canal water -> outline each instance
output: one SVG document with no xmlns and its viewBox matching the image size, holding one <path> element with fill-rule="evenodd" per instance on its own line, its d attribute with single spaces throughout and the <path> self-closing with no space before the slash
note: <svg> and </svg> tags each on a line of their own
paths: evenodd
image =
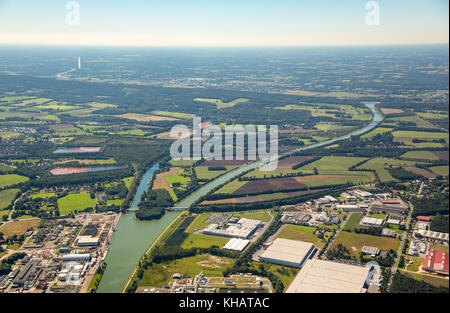
<svg viewBox="0 0 450 313">
<path fill-rule="evenodd" d="M 135 218 L 134 212 L 129 212 L 121 216 L 111 240 L 108 254 L 105 260 L 107 266 L 97 291 L 99 293 L 120 293 L 137 264 L 139 260 L 150 246 L 164 230 L 181 212 L 167 212 L 160 220 L 144 221 L 140 221 Z M 131 209 L 136 209 L 140 201 L 142 194 L 149 189 L 149 183 L 155 172 L 159 169 L 159 165 L 155 164 L 144 174 L 131 205 Z"/>
<path fill-rule="evenodd" d="M 123 214 L 118 223 L 115 233 L 112 238 L 109 252 L 106 259 L 107 267 L 99 286 L 97 292 L 102 293 L 116 293 L 121 292 L 125 284 L 132 273 L 139 260 L 145 252 L 161 233 L 181 212 L 174 211 L 168 212 L 160 220 L 148 221 L 139 221 L 135 219 L 133 212 Z M 263 165 L 265 161 L 258 161 L 228 173 L 205 185 L 178 203 L 175 207 L 184 208 L 189 207 L 199 199 L 213 189 L 234 178 L 244 172 Z M 354 135 L 360 135 L 373 129 L 383 120 L 384 116 L 380 111 L 376 109 L 376 103 L 365 103 L 366 106 L 371 109 L 373 115 L 373 119 L 368 125 L 349 134 L 323 142 L 293 150 L 280 155 L 280 157 L 294 153 L 324 146 L 329 145 L 342 140 L 348 139 Z M 153 176 L 155 172 L 159 169 L 158 164 L 154 164 L 144 175 L 136 192 L 136 195 L 130 209 L 137 208 L 142 195 L 149 188 L 149 181 Z"/>
</svg>

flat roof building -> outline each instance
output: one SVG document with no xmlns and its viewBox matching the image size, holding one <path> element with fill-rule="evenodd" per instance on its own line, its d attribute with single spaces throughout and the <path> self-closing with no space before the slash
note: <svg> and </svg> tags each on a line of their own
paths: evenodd
<svg viewBox="0 0 450 313">
<path fill-rule="evenodd" d="M 342 205 L 336 205 L 336 209 L 341 210 L 345 212 L 365 212 L 365 208 L 362 207 L 355 204 L 356 205 L 350 204 L 344 204 Z"/>
<path fill-rule="evenodd" d="M 409 206 L 407 203 L 400 199 L 383 200 L 377 199 L 371 203 L 371 211 L 376 212 L 398 213 L 404 214 L 409 208 Z"/>
<path fill-rule="evenodd" d="M 362 253 L 367 254 L 373 257 L 377 256 L 380 252 L 380 250 L 378 248 L 370 246 L 363 246 L 362 250 L 361 251 Z"/>
<path fill-rule="evenodd" d="M 449 276 L 449 256 L 447 252 L 440 252 L 432 250 L 430 250 L 425 260 L 423 267 L 423 269 L 432 272 L 439 274 L 445 275 Z"/>
<path fill-rule="evenodd" d="M 361 221 L 361 225 L 375 227 L 382 227 L 384 223 L 384 220 L 382 219 L 370 217 L 364 216 Z"/>
<path fill-rule="evenodd" d="M 79 236 L 77 240 L 77 246 L 81 246 L 79 247 L 86 246 L 98 246 L 99 244 L 99 238 L 97 238 L 89 236 Z"/>
<path fill-rule="evenodd" d="M 249 240 L 235 238 L 231 238 L 223 248 L 225 249 L 242 252 L 245 248 L 250 242 Z"/>
<path fill-rule="evenodd" d="M 294 267 L 298 268 L 302 266 L 307 259 L 310 258 L 313 253 L 317 248 L 311 243 L 301 241 L 278 238 L 260 255 L 259 260 L 261 261 L 285 266 Z"/>
<path fill-rule="evenodd" d="M 423 229 L 420 229 L 416 231 L 415 235 L 416 237 L 429 239 L 438 240 L 445 242 L 448 242 L 449 240 L 449 234 L 447 233 L 435 232 Z"/>
<path fill-rule="evenodd" d="M 250 238 L 255 232 L 258 228 L 264 225 L 261 221 L 243 218 L 242 218 L 235 222 L 231 222 L 227 223 L 228 228 L 224 229 L 218 224 L 211 224 L 205 228 L 202 232 L 203 234 L 227 237 L 233 237 L 237 238 L 246 239 Z"/>
<path fill-rule="evenodd" d="M 359 293 L 364 292 L 367 278 L 369 275 L 369 268 L 363 267 L 316 259 L 309 259 L 304 265 L 286 291 L 288 293 Z"/>
</svg>

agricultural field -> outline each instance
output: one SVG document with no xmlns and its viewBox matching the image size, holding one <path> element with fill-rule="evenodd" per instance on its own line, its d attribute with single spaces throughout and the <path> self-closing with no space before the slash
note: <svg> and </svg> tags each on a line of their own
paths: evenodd
<svg viewBox="0 0 450 313">
<path fill-rule="evenodd" d="M 325 156 L 318 160 L 308 164 L 300 168 L 300 170 L 312 170 L 315 168 L 318 170 L 319 174 L 338 174 L 343 171 L 347 172 L 349 167 L 353 166 L 368 159 L 367 158 L 359 157 L 332 156 Z"/>
<path fill-rule="evenodd" d="M 197 275 L 202 271 L 204 272 L 205 276 L 222 277 L 222 272 L 233 264 L 234 260 L 230 258 L 213 256 L 209 254 L 196 255 L 198 256 L 184 258 L 159 264 L 154 263 L 149 268 L 145 270 L 143 277 L 139 282 L 139 286 L 159 286 L 166 285 L 175 273 L 179 273 L 186 277 L 193 277 Z"/>
<path fill-rule="evenodd" d="M 0 131 L 0 138 L 4 139 L 8 139 L 20 136 L 21 134 L 22 136 L 22 134 L 18 132 L 6 131 Z"/>
<path fill-rule="evenodd" d="M 393 132 L 392 133 L 395 139 L 396 138 L 401 138 L 422 139 L 444 139 L 448 142 L 449 137 L 449 133 L 437 132 L 433 132 L 413 131 L 395 131 Z"/>
<path fill-rule="evenodd" d="M 159 121 L 170 121 L 179 120 L 175 118 L 161 116 L 133 113 L 127 113 L 125 114 L 119 115 L 116 117 L 120 117 L 126 119 L 134 120 L 142 122 Z"/>
<path fill-rule="evenodd" d="M 367 138 L 371 138 L 379 134 L 382 134 L 390 132 L 394 129 L 393 128 L 383 127 L 379 127 L 371 131 L 370 132 L 363 135 L 360 137 L 365 139 Z"/>
<path fill-rule="evenodd" d="M 385 158 L 373 158 L 361 165 L 356 169 L 366 169 L 375 170 L 377 174 L 380 181 L 385 182 L 396 181 L 396 179 L 391 175 L 387 169 L 392 166 L 415 166 L 418 162 L 404 160 L 400 160 Z"/>
<path fill-rule="evenodd" d="M 378 236 L 374 236 L 363 234 L 358 234 L 351 232 L 341 231 L 338 235 L 330 248 L 331 249 L 335 248 L 339 244 L 341 244 L 347 248 L 353 255 L 357 255 L 361 250 L 363 246 L 371 246 L 379 248 L 380 250 L 387 251 L 391 249 L 397 251 L 398 246 L 400 242 L 398 239 L 391 238 Z"/>
<path fill-rule="evenodd" d="M 10 210 L 0 210 L 0 222 L 2 221 L 4 216 L 9 216 Z"/>
<path fill-rule="evenodd" d="M 13 171 L 16 169 L 13 167 L 4 165 L 0 165 L 0 173 L 8 173 Z"/>
<path fill-rule="evenodd" d="M 200 234 L 192 233 L 187 236 L 187 237 L 183 242 L 180 247 L 184 249 L 189 249 L 194 247 L 201 248 L 208 248 L 214 246 L 218 246 L 219 248 L 223 248 L 223 246 L 231 239 L 223 237 L 207 235 Z"/>
<path fill-rule="evenodd" d="M 47 192 L 41 191 L 38 193 L 32 194 L 31 197 L 32 199 L 41 198 L 48 198 L 55 197 L 56 195 L 56 194 L 52 192 Z"/>
<path fill-rule="evenodd" d="M 313 243 L 316 247 L 321 248 L 325 245 L 328 237 L 333 233 L 327 231 L 328 236 L 325 236 L 325 240 L 320 239 L 317 234 L 314 234 L 315 228 L 302 226 L 292 225 L 285 225 L 276 238 L 281 238 L 301 241 Z"/>
<path fill-rule="evenodd" d="M 271 272 L 278 276 L 281 280 L 283 282 L 284 288 L 284 292 L 285 292 L 294 279 L 298 273 L 299 269 L 297 268 L 286 267 L 284 266 L 273 264 L 262 262 L 251 262 L 250 264 L 251 268 L 258 270 L 262 265 L 267 272 Z"/>
<path fill-rule="evenodd" d="M 234 180 L 226 184 L 217 191 L 214 193 L 219 194 L 232 194 L 241 187 L 247 183 L 246 181 L 240 181 L 237 179 Z"/>
<path fill-rule="evenodd" d="M 16 197 L 20 190 L 21 189 L 8 189 L 0 191 L 0 210 L 2 210 L 8 207 Z"/>
<path fill-rule="evenodd" d="M 439 176 L 449 176 L 449 166 L 436 166 L 428 168 L 430 170 L 435 174 Z"/>
<path fill-rule="evenodd" d="M 198 179 L 203 180 L 210 180 L 230 171 L 238 167 L 239 166 L 225 166 L 226 170 L 212 170 L 208 169 L 211 167 L 207 166 L 196 166 L 195 169 L 196 175 Z"/>
<path fill-rule="evenodd" d="M 29 179 L 28 177 L 22 176 L 15 174 L 8 174 L 4 175 L 0 175 L 0 188 L 6 187 L 14 185 L 28 181 Z"/>
<path fill-rule="evenodd" d="M 416 112 L 416 116 L 417 115 L 422 118 L 427 119 L 433 120 L 434 119 L 448 119 L 448 113 L 446 112 L 436 112 L 438 113 L 430 112 Z"/>
<path fill-rule="evenodd" d="M 62 198 L 58 199 L 58 203 L 59 211 L 61 216 L 66 215 L 72 214 L 76 211 L 81 211 L 87 208 L 94 208 L 96 203 L 95 199 L 91 199 L 89 192 L 84 191 L 79 193 L 70 194 Z"/>
<path fill-rule="evenodd" d="M 179 119 L 191 119 L 196 116 L 193 114 L 183 113 L 177 112 L 159 111 L 153 111 L 152 114 L 158 115 L 171 117 Z"/>
<path fill-rule="evenodd" d="M 194 101 L 203 102 L 214 104 L 217 106 L 217 109 L 228 108 L 233 107 L 238 104 L 248 102 L 249 100 L 250 99 L 240 98 L 239 98 L 229 102 L 224 102 L 220 99 L 215 99 L 199 98 L 195 98 Z"/>
<path fill-rule="evenodd" d="M 408 151 L 401 156 L 402 159 L 408 159 L 421 160 L 425 160 L 432 161 L 439 160 L 439 157 L 435 155 L 432 151 Z"/>
<path fill-rule="evenodd" d="M 27 230 L 34 227 L 38 226 L 40 223 L 40 219 L 30 219 L 28 220 L 16 221 L 10 222 L 5 224 L 0 227 L 0 232 L 3 233 L 5 238 L 7 238 L 14 235 L 20 236 L 26 233 Z"/>
<path fill-rule="evenodd" d="M 190 167 L 196 163 L 198 161 L 194 160 L 170 160 L 169 162 L 172 166 L 179 167 Z"/>
<path fill-rule="evenodd" d="M 178 167 L 172 167 L 169 171 L 157 174 L 153 184 L 153 190 L 162 189 L 164 189 L 168 191 L 174 201 L 177 201 L 178 199 L 175 193 L 171 187 L 170 186 L 169 180 L 173 182 L 180 181 L 190 181 L 190 179 L 182 176 L 178 176 L 178 173 L 183 172 L 183 169 L 182 169 Z M 171 177 L 168 180 L 167 177 Z"/>
</svg>

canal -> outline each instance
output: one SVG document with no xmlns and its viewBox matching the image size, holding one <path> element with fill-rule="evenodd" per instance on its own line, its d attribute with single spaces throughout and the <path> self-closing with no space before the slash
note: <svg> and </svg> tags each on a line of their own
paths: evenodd
<svg viewBox="0 0 450 313">
<path fill-rule="evenodd" d="M 134 216 L 134 212 L 130 212 L 121 216 L 111 241 L 109 252 L 106 258 L 107 267 L 104 274 L 97 291 L 99 293 L 120 293 L 138 262 L 145 252 L 165 229 L 181 212 L 174 211 L 168 212 L 159 220 L 147 221 L 139 221 Z M 208 192 L 241 174 L 249 170 L 263 165 L 265 161 L 257 161 L 228 173 L 205 185 L 178 203 L 175 207 L 184 208 L 189 207 Z M 364 127 L 342 136 L 323 142 L 289 151 L 279 156 L 282 157 L 297 152 L 325 146 L 347 139 L 354 135 L 361 135 L 373 129 L 383 120 L 384 116 L 376 107 L 376 103 L 364 103 L 372 111 L 373 117 L 372 121 Z M 131 210 L 136 209 L 143 193 L 149 188 L 149 182 L 159 167 L 157 163 L 147 170 L 141 181 L 131 206 Z"/>
</svg>

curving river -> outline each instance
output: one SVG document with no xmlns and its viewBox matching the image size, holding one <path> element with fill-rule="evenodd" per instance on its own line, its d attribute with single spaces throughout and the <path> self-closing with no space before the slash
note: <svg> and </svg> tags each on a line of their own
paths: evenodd
<svg viewBox="0 0 450 313">
<path fill-rule="evenodd" d="M 167 212 L 160 220 L 146 221 L 140 221 L 135 218 L 133 212 L 122 215 L 119 221 L 111 241 L 109 252 L 106 258 L 107 267 L 104 274 L 97 291 L 99 293 L 120 293 L 138 262 L 147 249 L 181 212 L 172 211 L 174 212 Z M 257 161 L 228 173 L 203 186 L 199 189 L 178 203 L 175 207 L 184 208 L 189 207 L 199 199 L 215 188 L 249 170 L 263 165 L 265 161 Z M 363 103 L 372 111 L 373 117 L 372 121 L 364 127 L 342 136 L 326 141 L 286 152 L 278 157 L 282 157 L 297 152 L 325 146 L 347 139 L 354 135 L 361 135 L 373 129 L 383 120 L 384 116 L 376 107 L 376 103 Z M 138 188 L 131 208 L 136 208 L 140 200 L 142 195 L 149 187 L 148 182 L 159 168 L 157 163 L 147 170 L 142 179 Z"/>
</svg>

